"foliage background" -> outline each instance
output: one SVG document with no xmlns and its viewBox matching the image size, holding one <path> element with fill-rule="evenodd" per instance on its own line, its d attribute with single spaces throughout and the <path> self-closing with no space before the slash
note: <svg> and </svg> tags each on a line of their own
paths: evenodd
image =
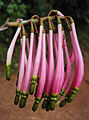
<svg viewBox="0 0 89 120">
<path fill-rule="evenodd" d="M 89 39 L 88 35 L 89 31 L 89 0 L 0 0 L 0 25 L 2 25 L 8 17 L 11 21 L 15 21 L 18 17 L 21 18 L 26 19 L 30 18 L 33 14 L 38 14 L 39 16 L 43 16 L 47 15 L 50 10 L 52 9 L 56 9 L 60 11 L 65 15 L 69 15 L 73 17 L 75 19 L 78 35 L 79 41 L 84 49 L 87 50 L 89 50 L 88 43 L 89 45 L 88 39 Z M 4 62 L 5 64 L 6 52 L 11 41 L 16 29 L 9 28 L 9 30 L 1 32 L 0 33 L 0 62 Z M 15 66 L 13 67 L 17 66 L 18 56 L 19 52 L 19 46 L 17 42 L 17 45 L 18 49 L 15 49 L 15 53 L 13 58 L 13 62 Z"/>
</svg>

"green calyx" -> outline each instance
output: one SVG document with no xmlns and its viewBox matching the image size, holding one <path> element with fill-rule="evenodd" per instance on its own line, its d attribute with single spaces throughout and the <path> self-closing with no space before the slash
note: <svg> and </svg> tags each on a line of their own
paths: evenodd
<svg viewBox="0 0 89 120">
<path fill-rule="evenodd" d="M 74 21 L 72 17 L 70 17 L 70 20 L 71 24 L 75 22 Z"/>
<path fill-rule="evenodd" d="M 46 111 L 49 111 L 50 109 L 50 102 L 47 102 Z"/>
<path fill-rule="evenodd" d="M 50 22 L 49 24 L 49 30 L 52 30 L 53 28 Z"/>
<path fill-rule="evenodd" d="M 59 95 L 57 99 L 57 103 L 58 101 L 59 100 L 62 95 L 63 97 L 64 91 L 64 89 L 62 88 Z"/>
<path fill-rule="evenodd" d="M 44 20 L 40 19 L 40 25 L 44 26 L 43 25 L 43 21 Z"/>
<path fill-rule="evenodd" d="M 31 82 L 29 91 L 30 95 L 33 95 L 35 86 L 36 85 L 32 83 Z"/>
<path fill-rule="evenodd" d="M 32 24 L 31 27 L 31 33 L 34 33 L 34 28 Z"/>
<path fill-rule="evenodd" d="M 23 92 L 21 95 L 21 98 L 19 106 L 20 108 L 24 108 L 25 107 L 28 95 L 28 94 Z"/>
<path fill-rule="evenodd" d="M 35 102 L 39 104 L 41 100 L 41 98 L 37 97 L 35 98 Z"/>
<path fill-rule="evenodd" d="M 47 103 L 49 95 L 48 97 L 47 93 L 44 97 L 44 100 L 42 104 L 42 108 L 45 109 L 47 107 Z"/>
<path fill-rule="evenodd" d="M 60 95 L 63 96 L 64 92 L 64 91 L 63 87 L 60 92 Z"/>
<path fill-rule="evenodd" d="M 73 93 L 69 96 L 68 103 L 72 102 L 75 97 L 75 93 L 74 95 Z"/>
<path fill-rule="evenodd" d="M 72 102 L 75 97 L 75 96 L 77 93 L 79 89 L 75 87 L 74 87 L 71 94 L 68 99 L 69 104 L 71 102 Z"/>
<path fill-rule="evenodd" d="M 67 102 L 67 100 L 65 99 L 58 105 L 61 107 L 63 107 Z"/>
<path fill-rule="evenodd" d="M 37 80 L 37 77 L 33 76 L 31 80 L 29 92 L 31 96 L 34 92 L 35 84 Z"/>
<path fill-rule="evenodd" d="M 14 103 L 16 106 L 18 104 L 19 100 L 19 96 L 15 96 Z"/>
<path fill-rule="evenodd" d="M 6 66 L 6 79 L 9 80 L 10 80 L 10 70 L 11 64 L 10 64 Z"/>
<path fill-rule="evenodd" d="M 38 107 L 38 103 L 35 102 L 32 108 L 32 111 L 36 112 L 34 111 L 36 111 Z"/>
<path fill-rule="evenodd" d="M 42 109 L 45 109 L 47 106 L 47 100 L 44 100 L 42 104 Z"/>
<path fill-rule="evenodd" d="M 51 101 L 50 108 L 52 111 L 56 108 L 55 107 L 56 102 L 55 101 Z"/>
<path fill-rule="evenodd" d="M 60 17 L 57 17 L 57 23 L 60 24 L 61 24 L 61 22 Z"/>
<path fill-rule="evenodd" d="M 14 100 L 14 104 L 17 105 L 19 101 L 20 91 L 21 90 L 16 90 L 16 95 Z"/>
<path fill-rule="evenodd" d="M 57 94 L 52 94 L 51 96 L 51 100 L 54 101 L 58 100 L 57 99 Z"/>
<path fill-rule="evenodd" d="M 52 94 L 51 98 L 50 109 L 53 111 L 55 109 L 55 105 L 57 100 L 57 94 Z"/>
<path fill-rule="evenodd" d="M 49 111 L 50 109 L 51 102 L 50 97 L 49 95 L 47 101 L 46 111 Z"/>
<path fill-rule="evenodd" d="M 61 102 L 59 106 L 61 107 L 65 107 L 64 106 L 68 101 L 70 95 L 67 94 L 65 97 L 66 98 L 62 101 Z"/>
<path fill-rule="evenodd" d="M 19 106 L 20 108 L 24 108 L 26 104 L 26 99 L 22 98 L 21 98 Z"/>
<path fill-rule="evenodd" d="M 38 106 L 39 102 L 40 104 L 41 98 L 36 97 L 35 100 L 34 104 L 32 108 L 33 111 L 35 112 L 37 110 Z"/>
</svg>

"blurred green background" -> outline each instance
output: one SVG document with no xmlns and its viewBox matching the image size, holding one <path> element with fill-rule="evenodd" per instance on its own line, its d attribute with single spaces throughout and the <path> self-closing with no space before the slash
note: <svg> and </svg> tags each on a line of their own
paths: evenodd
<svg viewBox="0 0 89 120">
<path fill-rule="evenodd" d="M 68 15 L 73 17 L 75 21 L 78 35 L 79 41 L 83 51 L 89 50 L 89 16 L 89 0 L 0 0 L 0 25 L 2 25 L 8 17 L 11 21 L 15 21 L 18 18 L 28 19 L 29 18 L 33 15 L 36 14 L 40 16 L 46 16 L 51 9 L 56 9 L 60 11 L 65 15 Z M 0 32 L 0 63 L 5 63 L 7 50 L 10 43 L 12 39 L 15 32 L 15 29 L 13 28 L 9 28 L 8 30 Z M 17 67 L 19 52 L 19 45 L 17 41 L 14 54 L 12 64 L 13 64 L 12 68 L 13 66 L 12 73 Z"/>
</svg>

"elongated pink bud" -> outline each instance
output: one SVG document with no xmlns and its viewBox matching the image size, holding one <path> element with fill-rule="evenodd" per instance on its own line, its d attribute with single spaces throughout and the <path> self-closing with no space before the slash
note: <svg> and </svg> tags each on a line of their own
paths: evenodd
<svg viewBox="0 0 89 120">
<path fill-rule="evenodd" d="M 61 30 L 62 28 L 61 24 L 58 24 L 58 55 L 57 59 L 56 68 L 54 80 L 53 86 L 52 93 L 57 95 L 58 94 L 59 86 L 59 82 L 61 78 L 61 58 L 60 60 L 62 53 L 62 34 Z"/>
<path fill-rule="evenodd" d="M 42 35 L 43 29 L 43 25 L 40 25 L 40 29 L 39 36 L 38 40 L 39 38 L 38 44 L 37 51 L 34 64 L 33 71 L 33 77 L 37 77 L 38 72 L 40 63 L 41 53 L 41 49 Z"/>
<path fill-rule="evenodd" d="M 62 27 L 61 23 L 58 23 L 58 54 L 56 66 L 55 74 L 53 84 L 52 90 L 51 101 L 51 105 L 50 106 L 51 110 L 54 110 L 56 101 L 57 101 L 58 93 L 59 95 L 59 90 L 60 88 L 58 87 L 62 87 L 59 85 L 62 83 L 61 79 L 62 81 L 61 77 L 62 69 L 62 65 L 61 67 L 62 63 L 62 58 L 61 60 L 62 54 Z M 58 20 L 58 22 L 59 22 L 59 21 Z"/>
<path fill-rule="evenodd" d="M 39 68 L 40 70 L 41 58 L 41 52 L 42 38 L 43 29 L 43 25 L 41 22 L 40 28 L 38 40 L 38 43 L 37 50 L 34 63 L 33 68 L 33 72 L 30 86 L 30 90 L 29 91 L 31 95 L 35 92 L 34 91 L 35 84 L 37 80 L 37 76 L 40 71 Z"/>
<path fill-rule="evenodd" d="M 47 84 L 46 89 L 46 94 L 49 95 L 50 95 L 53 81 L 54 75 L 54 63 L 53 50 L 53 30 L 49 30 L 49 37 L 48 41 L 49 39 L 48 43 L 48 47 L 49 51 L 48 60 L 49 61 L 48 64 L 48 78 L 47 83 L 46 86 Z"/>
<path fill-rule="evenodd" d="M 23 40 L 21 37 L 20 42 L 21 42 L 20 53 L 19 60 L 18 69 L 17 78 L 16 85 L 17 87 L 18 81 L 18 77 L 19 75 L 21 62 L 22 50 L 23 42 L 22 44 Z M 25 57 L 24 60 L 25 58 L 24 63 L 25 69 L 27 64 L 27 60 L 26 51 L 24 57 Z"/>
<path fill-rule="evenodd" d="M 22 46 L 21 57 L 19 67 L 19 71 L 17 83 L 16 95 L 14 100 L 14 104 L 17 105 L 19 101 L 19 98 L 21 90 L 23 80 L 24 74 L 24 68 L 25 64 L 24 66 L 25 56 L 25 48 L 26 36 L 23 36 L 22 39 Z"/>
<path fill-rule="evenodd" d="M 12 41 L 9 47 L 7 54 L 6 67 L 6 76 L 7 80 L 10 80 L 10 71 L 11 61 L 14 49 L 15 44 L 18 36 L 21 30 L 21 27 L 18 27 L 13 39 L 12 40 Z"/>
<path fill-rule="evenodd" d="M 84 64 L 82 54 L 79 46 L 78 39 L 76 34 L 75 25 L 73 22 L 71 25 L 72 31 L 72 35 L 73 35 L 76 46 L 77 51 L 78 53 L 79 61 L 78 68 L 78 72 L 77 79 L 75 83 L 75 87 L 79 88 L 81 83 L 83 79 L 84 73 Z"/>
<path fill-rule="evenodd" d="M 75 69 L 77 68 L 77 73 L 75 74 L 77 74 L 75 79 L 74 82 L 72 82 L 71 88 L 74 88 L 71 90 L 71 94 L 68 98 L 68 102 L 70 102 L 74 99 L 75 95 L 78 91 L 81 83 L 83 79 L 84 73 L 84 66 L 82 54 L 80 49 L 77 36 L 75 28 L 75 24 L 73 22 L 71 25 L 72 30 L 72 34 L 75 46 L 75 47 L 77 54 L 75 57 L 75 64 L 77 64 L 77 65 Z M 78 62 L 76 62 L 76 58 L 78 57 Z"/>
<path fill-rule="evenodd" d="M 72 24 L 71 25 L 72 31 L 70 33 L 72 39 L 72 43 L 74 51 L 75 58 L 74 56 L 75 60 L 75 72 L 73 80 L 70 88 L 68 93 L 65 98 L 61 103 L 60 106 L 64 106 L 66 103 L 67 102 L 72 102 L 75 97 L 75 96 L 79 89 L 81 83 L 83 79 L 84 73 L 84 66 L 82 54 L 80 49 L 78 41 L 76 32 L 75 27 L 75 25 L 72 19 Z"/>
<path fill-rule="evenodd" d="M 58 93 L 59 91 L 58 96 L 60 92 L 61 91 L 64 80 L 64 60 L 63 47 L 63 38 L 62 40 L 62 47 L 61 60 L 61 76 L 59 86 L 59 88 Z M 63 33 L 62 31 L 62 35 L 63 37 Z"/>
<path fill-rule="evenodd" d="M 66 40 L 64 41 L 65 43 L 64 42 L 65 47 L 64 50 L 65 48 L 66 61 L 66 72 L 64 82 L 63 87 L 62 87 L 64 91 L 65 91 L 67 87 L 70 80 L 71 74 L 71 64 L 68 51 L 67 47 Z"/>
<path fill-rule="evenodd" d="M 32 68 L 32 58 L 33 48 L 34 34 L 35 33 L 31 33 L 30 38 L 30 46 L 28 59 L 26 69 L 24 80 L 23 88 L 23 92 L 27 93 L 27 91 L 28 91 L 31 78 Z"/>
<path fill-rule="evenodd" d="M 26 69 L 24 80 L 23 86 L 22 91 L 23 89 L 21 97 L 20 104 L 19 103 L 20 108 L 22 108 L 26 105 L 26 101 L 28 96 L 28 92 L 29 88 L 32 75 L 33 69 L 32 59 L 33 49 L 34 33 L 32 32 L 31 31 L 30 38 L 30 45 L 28 59 Z"/>
<path fill-rule="evenodd" d="M 79 65 L 78 60 L 78 55 L 75 43 L 74 38 L 72 34 L 72 32 L 70 32 L 70 36 L 71 38 L 72 44 L 74 51 L 75 64 L 75 71 L 72 83 L 69 90 L 68 94 L 71 94 L 73 87 L 77 77 L 78 69 L 78 63 Z"/>
<path fill-rule="evenodd" d="M 22 83 L 24 75 L 24 65 L 25 61 L 24 63 L 25 59 L 25 46 L 26 36 L 23 36 L 22 41 L 23 39 L 22 46 L 22 50 L 21 61 L 20 65 L 19 74 L 18 81 L 17 88 L 20 92 L 22 85 Z"/>
<path fill-rule="evenodd" d="M 36 96 L 34 104 L 32 109 L 35 110 L 37 109 L 38 104 L 41 100 L 41 99 L 44 89 L 46 81 L 46 36 L 44 31 L 43 35 L 42 46 L 42 59 L 41 68 L 41 72 L 40 76 L 39 83 Z"/>
<path fill-rule="evenodd" d="M 43 48 L 42 53 L 42 58 L 41 71 L 39 82 L 37 93 L 37 95 L 36 96 L 40 98 L 42 97 L 42 95 L 44 88 L 46 80 L 46 37 L 44 32 L 43 35 L 43 39 L 42 44 L 43 42 L 42 46 L 42 50 Z"/>
<path fill-rule="evenodd" d="M 74 61 L 74 50 L 72 48 L 72 52 L 70 57 L 71 65 Z M 57 11 L 57 13 L 58 15 L 63 17 L 64 15 L 59 11 Z M 54 9 L 54 11 L 55 11 L 55 10 Z"/>
</svg>

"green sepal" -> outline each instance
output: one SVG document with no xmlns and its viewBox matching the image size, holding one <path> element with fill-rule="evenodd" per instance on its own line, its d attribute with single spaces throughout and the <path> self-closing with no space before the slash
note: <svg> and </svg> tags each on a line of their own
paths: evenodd
<svg viewBox="0 0 89 120">
<path fill-rule="evenodd" d="M 20 92 L 21 91 L 17 89 L 16 91 L 16 95 L 14 100 L 14 104 L 17 105 L 19 101 Z"/>
<path fill-rule="evenodd" d="M 42 104 L 42 109 L 45 109 L 47 106 L 47 100 L 44 100 Z"/>
<path fill-rule="evenodd" d="M 67 103 L 70 95 L 68 94 L 64 97 L 66 98 L 62 101 L 61 102 L 59 106 L 62 107 Z"/>
<path fill-rule="evenodd" d="M 60 93 L 59 95 L 56 102 L 58 102 L 62 95 Z"/>
<path fill-rule="evenodd" d="M 21 98 L 19 106 L 20 108 L 24 108 L 26 104 L 26 99 L 25 98 Z"/>
<path fill-rule="evenodd" d="M 37 110 L 38 106 L 39 102 L 40 104 L 41 98 L 37 97 L 36 96 L 34 104 L 32 108 L 33 111 L 35 112 Z"/>
<path fill-rule="evenodd" d="M 50 22 L 49 25 L 49 30 L 52 30 L 52 26 Z"/>
<path fill-rule="evenodd" d="M 62 88 L 59 95 L 57 99 L 57 102 L 59 100 L 62 95 L 63 97 L 64 91 L 64 89 Z"/>
<path fill-rule="evenodd" d="M 44 110 L 47 106 L 48 97 L 50 97 L 46 94 L 45 93 L 43 104 L 42 102 L 42 107 Z"/>
<path fill-rule="evenodd" d="M 51 101 L 50 108 L 52 111 L 56 108 L 55 107 L 56 102 L 55 101 Z"/>
<path fill-rule="evenodd" d="M 75 22 L 74 21 L 72 17 L 70 17 L 70 20 L 71 24 Z"/>
<path fill-rule="evenodd" d="M 9 80 L 10 80 L 10 70 L 11 64 L 8 64 L 6 67 L 6 79 Z"/>
<path fill-rule="evenodd" d="M 19 100 L 19 96 L 15 96 L 14 103 L 16 106 L 18 104 Z"/>
<path fill-rule="evenodd" d="M 47 105 L 46 110 L 47 111 L 51 110 L 50 109 L 50 105 Z"/>
<path fill-rule="evenodd" d="M 46 111 L 49 111 L 50 109 L 51 99 L 50 101 L 50 96 L 48 96 L 47 102 Z"/>
<path fill-rule="evenodd" d="M 38 103 L 34 102 L 34 104 L 32 108 L 32 111 L 36 112 L 34 111 L 36 111 L 38 107 Z"/>
<path fill-rule="evenodd" d="M 68 99 L 68 103 L 72 102 L 75 97 L 75 94 L 72 93 L 69 97 Z"/>
<path fill-rule="evenodd" d="M 29 94 L 32 95 L 33 95 L 35 86 L 35 84 L 33 83 L 30 84 Z"/>
<path fill-rule="evenodd" d="M 31 83 L 30 82 L 30 87 L 29 91 L 30 95 L 33 95 L 35 86 L 36 80 L 37 82 L 37 77 L 36 76 L 32 76 Z"/>
<path fill-rule="evenodd" d="M 20 108 L 24 108 L 25 107 L 28 95 L 28 93 L 22 92 L 21 97 L 20 103 L 19 106 Z"/>
<path fill-rule="evenodd" d="M 37 97 L 35 98 L 35 102 L 39 104 L 41 100 L 41 98 Z"/>
<path fill-rule="evenodd" d="M 60 17 L 57 17 L 57 23 L 60 24 L 61 24 L 61 22 Z"/>
<path fill-rule="evenodd" d="M 55 105 L 57 100 L 57 94 L 52 94 L 51 97 L 50 109 L 53 111 L 55 109 Z"/>
<path fill-rule="evenodd" d="M 65 99 L 62 101 L 61 102 L 59 105 L 61 107 L 63 107 L 65 104 L 66 106 L 67 100 Z"/>
<path fill-rule="evenodd" d="M 79 89 L 79 88 L 74 87 L 71 94 L 68 99 L 69 104 L 71 102 L 72 102 L 75 97 L 75 96 L 77 93 Z"/>
<path fill-rule="evenodd" d="M 57 94 L 52 94 L 51 97 L 52 102 L 53 101 L 57 101 Z"/>
</svg>

